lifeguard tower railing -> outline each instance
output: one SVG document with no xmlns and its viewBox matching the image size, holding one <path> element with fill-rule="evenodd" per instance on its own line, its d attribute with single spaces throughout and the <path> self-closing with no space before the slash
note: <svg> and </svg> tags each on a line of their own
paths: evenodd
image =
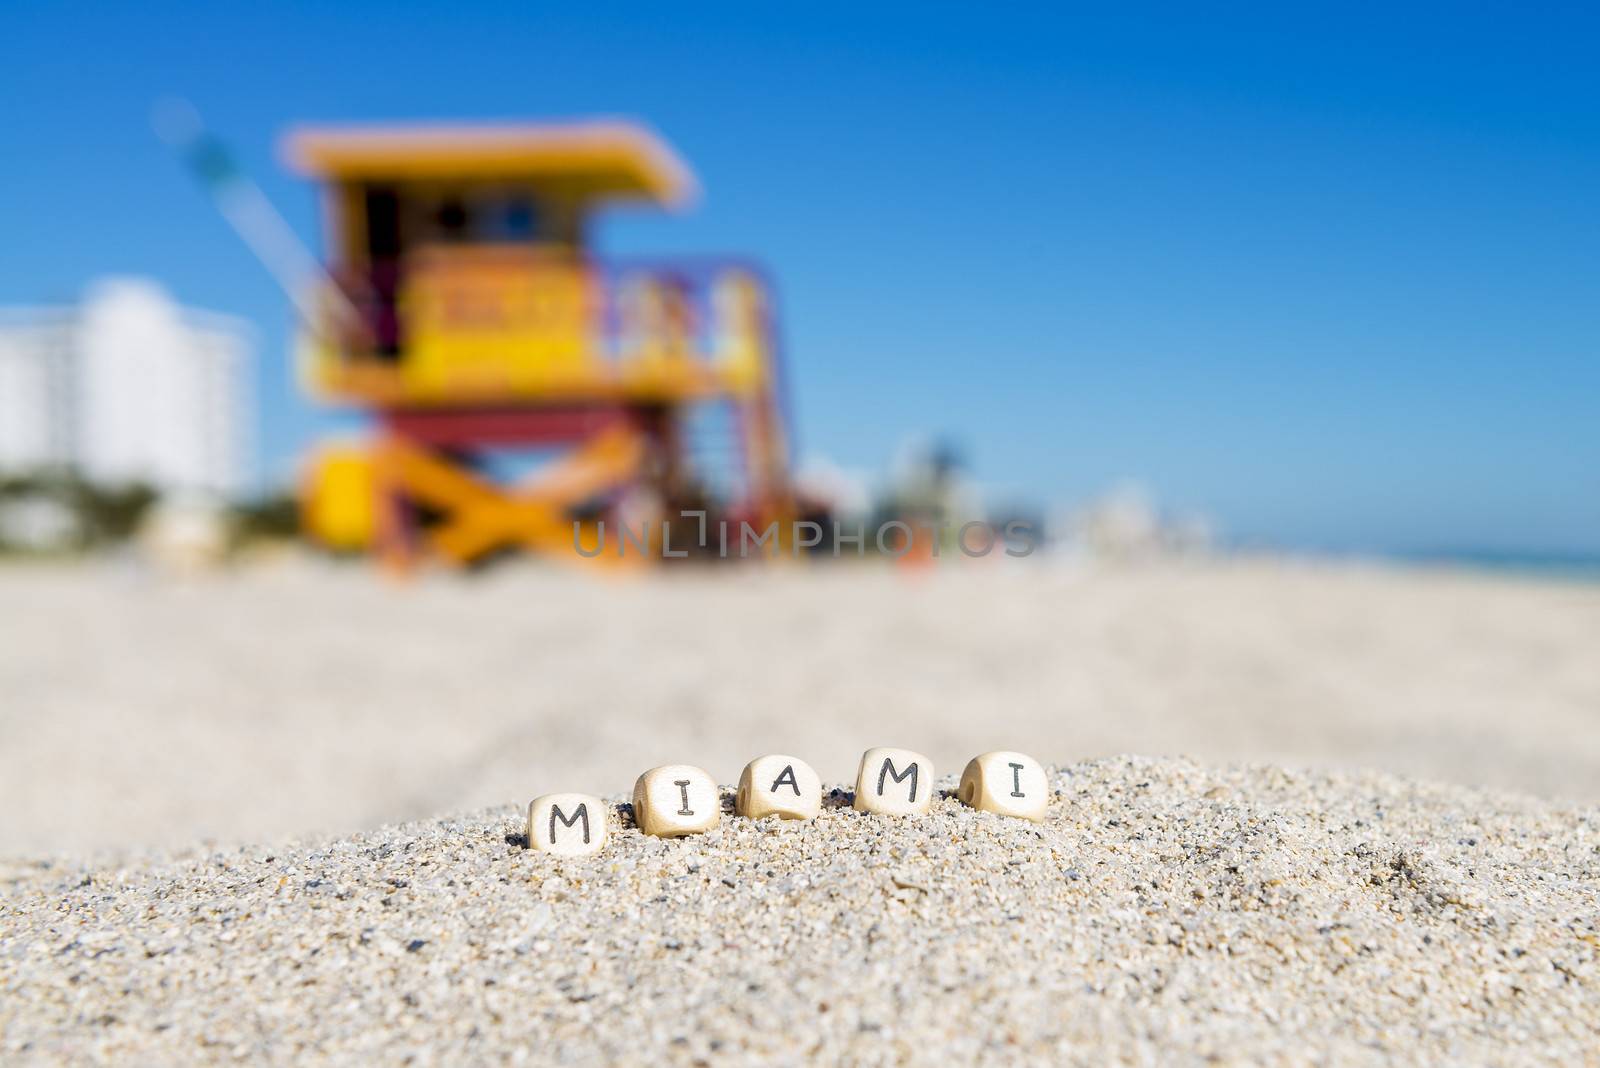
<svg viewBox="0 0 1600 1068">
<path fill-rule="evenodd" d="M 323 400 L 368 408 L 384 426 L 438 446 L 492 442 L 499 434 L 524 446 L 547 433 L 550 441 L 576 437 L 618 413 L 652 408 L 674 412 L 686 422 L 684 445 L 703 482 L 738 510 L 764 511 L 763 501 L 786 492 L 787 432 L 771 290 L 758 266 L 738 259 L 603 260 L 521 246 L 441 245 L 420 247 L 392 268 L 331 269 L 330 275 L 346 299 L 321 301 L 324 312 L 302 340 L 299 368 L 309 390 Z"/>
<path fill-rule="evenodd" d="M 518 404 L 608 399 L 670 402 L 720 395 L 744 395 L 778 386 L 770 288 L 756 265 L 735 259 L 597 260 L 512 247 L 446 246 L 418 250 L 398 270 L 333 268 L 332 276 L 357 314 L 354 322 L 338 314 L 339 302 L 324 300 L 325 313 L 306 336 L 301 369 L 310 388 L 324 400 L 359 404 L 419 406 L 511 402 Z"/>
</svg>

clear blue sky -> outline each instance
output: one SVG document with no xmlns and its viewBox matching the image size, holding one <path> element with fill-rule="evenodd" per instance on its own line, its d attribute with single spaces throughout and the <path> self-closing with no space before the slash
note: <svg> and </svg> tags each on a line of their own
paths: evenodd
<svg viewBox="0 0 1600 1068">
<path fill-rule="evenodd" d="M 1045 503 L 1080 499 L 1123 477 L 1144 481 L 1163 502 L 1212 513 L 1237 538 L 1346 549 L 1466 548 L 1600 552 L 1600 17 L 1589 11 L 1453 5 L 1101 12 L 801 5 L 401 4 L 333 5 L 8 5 L 0 45 L 0 304 L 69 300 L 95 275 L 126 271 L 160 278 L 186 303 L 246 316 L 261 329 L 262 467 L 279 477 L 326 419 L 295 396 L 286 365 L 287 303 L 148 130 L 150 101 L 169 92 L 190 97 L 303 235 L 317 236 L 312 190 L 280 170 L 276 139 L 295 120 L 635 115 L 655 124 L 698 169 L 708 196 L 688 217 L 615 216 L 602 230 L 608 252 L 750 252 L 769 263 L 781 284 L 802 450 L 877 469 L 909 433 L 945 432 L 964 444 L 983 483 Z"/>
</svg>

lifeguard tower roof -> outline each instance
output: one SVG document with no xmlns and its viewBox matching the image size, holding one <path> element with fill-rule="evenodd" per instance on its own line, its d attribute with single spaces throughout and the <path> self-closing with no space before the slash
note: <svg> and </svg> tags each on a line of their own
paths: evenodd
<svg viewBox="0 0 1600 1068">
<path fill-rule="evenodd" d="M 456 180 L 554 180 L 576 185 L 588 196 L 643 200 L 671 208 L 685 205 L 698 192 L 694 176 L 682 159 L 650 129 L 627 121 L 607 120 L 548 124 L 447 124 L 382 126 L 306 127 L 290 132 L 285 145 L 289 165 L 307 177 L 342 182 Z"/>
</svg>

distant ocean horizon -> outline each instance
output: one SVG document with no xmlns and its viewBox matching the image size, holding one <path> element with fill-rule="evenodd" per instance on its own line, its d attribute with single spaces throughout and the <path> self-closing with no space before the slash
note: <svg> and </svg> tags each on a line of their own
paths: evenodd
<svg viewBox="0 0 1600 1068">
<path fill-rule="evenodd" d="M 1321 545 L 1303 545 L 1292 547 L 1274 547 L 1265 543 L 1223 543 L 1224 551 L 1246 555 L 1279 556 L 1310 561 L 1342 562 L 1438 569 L 1451 569 L 1564 582 L 1600 583 L 1600 552 L 1545 551 L 1461 548 L 1355 548 Z"/>
<path fill-rule="evenodd" d="M 1600 553 L 1515 551 L 1494 549 L 1419 549 L 1377 554 L 1381 557 L 1409 564 L 1457 567 L 1474 570 L 1567 581 L 1600 582 Z"/>
</svg>

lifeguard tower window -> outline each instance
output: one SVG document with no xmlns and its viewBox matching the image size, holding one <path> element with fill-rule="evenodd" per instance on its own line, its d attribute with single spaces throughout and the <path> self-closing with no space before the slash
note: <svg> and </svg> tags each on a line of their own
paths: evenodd
<svg viewBox="0 0 1600 1068">
<path fill-rule="evenodd" d="M 539 214 L 532 198 L 512 196 L 505 199 L 497 206 L 499 210 L 491 222 L 493 236 L 501 240 L 516 241 L 533 240 L 538 230 Z"/>
<path fill-rule="evenodd" d="M 521 190 L 456 192 L 374 185 L 364 188 L 367 260 L 374 264 L 400 261 L 419 244 L 535 244 L 577 247 L 579 240 L 579 213 L 557 199 L 552 200 Z"/>
<path fill-rule="evenodd" d="M 435 216 L 437 238 L 446 243 L 461 243 L 467 241 L 469 234 L 469 217 L 467 207 L 459 198 L 447 197 L 439 206 Z"/>
</svg>

